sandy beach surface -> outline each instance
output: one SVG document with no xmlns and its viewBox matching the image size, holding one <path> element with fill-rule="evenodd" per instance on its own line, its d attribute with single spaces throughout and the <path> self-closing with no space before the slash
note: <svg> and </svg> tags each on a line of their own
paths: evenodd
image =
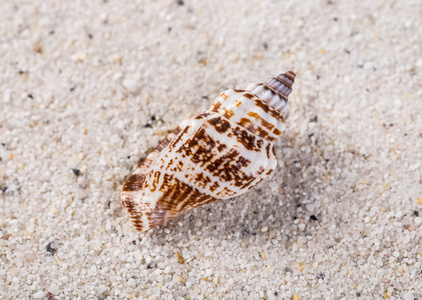
<svg viewBox="0 0 422 300">
<path fill-rule="evenodd" d="M 422 300 L 422 1 L 354 1 L 338 0 L 272 1 L 106 0 L 102 1 L 14 0 L 1 2 L 0 39 L 0 299 L 393 299 Z M 237 198 L 204 206 L 145 233 L 136 233 L 120 200 L 121 185 L 139 161 L 184 119 L 206 109 L 218 94 L 228 88 L 241 88 L 291 69 L 298 75 L 290 99 L 290 111 L 286 132 L 275 142 L 279 166 L 272 175 L 249 192 Z"/>
</svg>

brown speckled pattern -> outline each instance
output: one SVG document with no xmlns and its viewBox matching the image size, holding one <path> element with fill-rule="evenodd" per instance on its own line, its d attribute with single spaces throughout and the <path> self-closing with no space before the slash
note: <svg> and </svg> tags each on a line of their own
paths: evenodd
<svg viewBox="0 0 422 300">
<path fill-rule="evenodd" d="M 277 165 L 272 142 L 284 131 L 284 114 L 247 90 L 229 90 L 222 93 L 205 112 L 186 120 L 151 152 L 124 184 L 122 190 L 122 203 L 126 208 L 137 230 L 144 231 L 164 223 L 191 209 L 216 201 L 239 195 L 247 191 L 271 173 Z M 277 91 L 286 92 L 292 85 L 283 86 L 283 80 L 275 79 L 277 89 L 268 87 L 275 96 L 275 100 L 287 101 L 287 97 Z M 286 74 L 277 76 L 283 78 Z"/>
</svg>

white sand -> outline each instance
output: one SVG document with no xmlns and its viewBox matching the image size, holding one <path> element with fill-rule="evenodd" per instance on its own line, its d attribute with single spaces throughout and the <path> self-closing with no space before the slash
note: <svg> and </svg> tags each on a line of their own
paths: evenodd
<svg viewBox="0 0 422 300">
<path fill-rule="evenodd" d="M 403 1 L 274 1 L 264 0 L 230 1 L 166 1 L 115 0 L 103 1 L 3 1 L 0 6 L 0 158 L 0 299 L 110 299 L 407 299 L 422 299 L 422 205 L 418 199 L 422 198 L 422 1 Z M 291 69 L 297 73 L 287 131 L 277 143 L 279 166 L 273 176 L 244 196 L 198 209 L 145 234 L 136 233 L 120 201 L 120 187 L 138 161 L 184 118 L 205 109 L 217 94 L 227 88 L 244 88 L 249 84 Z M 185 258 L 184 264 L 178 263 L 177 252 Z M 78 177 L 71 169 L 79 169 Z"/>
</svg>

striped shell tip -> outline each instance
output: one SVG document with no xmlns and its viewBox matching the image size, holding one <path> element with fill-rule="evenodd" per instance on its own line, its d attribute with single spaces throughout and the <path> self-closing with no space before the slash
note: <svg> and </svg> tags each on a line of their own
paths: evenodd
<svg viewBox="0 0 422 300">
<path fill-rule="evenodd" d="M 292 91 L 292 86 L 293 86 L 296 74 L 292 71 L 287 71 L 289 72 L 279 74 L 279 75 L 274 78 L 269 78 L 263 83 L 270 87 L 284 97 L 287 98 Z"/>
<path fill-rule="evenodd" d="M 288 77 L 294 82 L 294 78 L 295 80 L 296 75 L 293 71 L 289 71 L 284 74 L 284 75 Z"/>
<path fill-rule="evenodd" d="M 276 78 L 282 82 L 290 88 L 291 88 L 294 83 L 296 75 L 293 71 L 287 71 L 289 72 L 279 74 Z"/>
</svg>

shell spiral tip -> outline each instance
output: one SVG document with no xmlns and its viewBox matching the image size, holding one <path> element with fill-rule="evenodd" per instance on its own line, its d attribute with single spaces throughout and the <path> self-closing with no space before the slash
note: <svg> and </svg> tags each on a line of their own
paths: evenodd
<svg viewBox="0 0 422 300">
<path fill-rule="evenodd" d="M 293 71 L 287 71 L 289 72 L 279 74 L 276 78 L 277 79 L 287 86 L 287 87 L 292 88 L 292 86 L 294 83 L 296 75 Z"/>
<path fill-rule="evenodd" d="M 292 80 L 292 83 L 293 85 L 296 75 L 293 71 L 289 71 L 283 74 L 288 77 L 288 78 Z"/>
<path fill-rule="evenodd" d="M 289 72 L 279 74 L 279 75 L 274 78 L 272 78 L 268 79 L 265 83 L 284 97 L 287 98 L 291 92 L 292 90 L 292 86 L 294 82 L 296 75 L 293 71 L 287 71 Z"/>
</svg>

